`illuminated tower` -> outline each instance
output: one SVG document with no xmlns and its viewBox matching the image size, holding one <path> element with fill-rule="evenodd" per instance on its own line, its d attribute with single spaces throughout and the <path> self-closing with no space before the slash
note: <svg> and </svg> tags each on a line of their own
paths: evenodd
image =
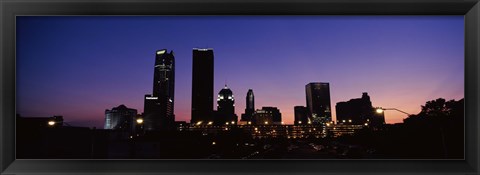
<svg viewBox="0 0 480 175">
<path fill-rule="evenodd" d="M 242 115 L 241 121 L 247 121 L 247 122 L 252 120 L 252 117 L 255 111 L 254 98 L 253 90 L 251 89 L 249 89 L 247 93 L 246 100 L 246 104 L 245 113 L 243 114 Z"/>
<path fill-rule="evenodd" d="M 209 121 L 213 121 L 213 97 L 214 91 L 213 87 L 214 81 L 214 58 L 213 49 L 203 49 L 193 48 L 193 65 L 192 76 L 192 96 L 191 119 L 191 123 L 205 122 Z"/>
<path fill-rule="evenodd" d="M 325 83 L 313 82 L 315 83 L 310 83 L 306 85 L 306 99 L 307 109 L 309 121 L 313 123 L 314 124 L 323 124 L 331 121 L 331 109 L 330 98 L 329 83 Z"/>
<path fill-rule="evenodd" d="M 172 50 L 169 54 L 166 49 L 156 51 L 156 54 L 154 72 L 153 89 L 153 93 L 145 95 L 144 108 L 144 126 L 145 130 L 150 130 L 171 129 L 174 125 L 175 116 L 174 115 L 174 94 L 175 74 L 174 53 Z"/>
<path fill-rule="evenodd" d="M 235 101 L 233 93 L 225 84 L 225 87 L 218 93 L 217 104 L 217 114 L 214 116 L 216 117 L 214 121 L 216 125 L 223 125 L 227 123 L 232 124 L 236 124 L 238 119 L 237 115 L 235 113 L 234 105 Z"/>
</svg>

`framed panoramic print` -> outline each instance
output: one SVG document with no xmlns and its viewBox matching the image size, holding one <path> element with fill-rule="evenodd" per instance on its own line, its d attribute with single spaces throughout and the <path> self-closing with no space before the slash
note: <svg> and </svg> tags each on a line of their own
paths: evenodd
<svg viewBox="0 0 480 175">
<path fill-rule="evenodd" d="M 440 1 L 310 1 L 191 1 L 20 1 L 1 1 L 2 12 L 1 117 L 0 167 L 3 174 L 117 174 L 191 174 L 313 174 L 319 173 L 342 174 L 360 173 L 443 174 L 479 174 L 478 127 L 479 22 L 480 8 L 477 0 L 461 1 L 446 0 Z"/>
</svg>

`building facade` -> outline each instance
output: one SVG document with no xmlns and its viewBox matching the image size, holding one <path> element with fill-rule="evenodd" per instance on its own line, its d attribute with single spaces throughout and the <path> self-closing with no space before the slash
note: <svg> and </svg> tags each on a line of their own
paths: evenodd
<svg viewBox="0 0 480 175">
<path fill-rule="evenodd" d="M 246 105 L 245 112 L 246 113 L 242 114 L 241 121 L 246 122 L 251 122 L 252 118 L 253 115 L 255 111 L 254 98 L 253 90 L 251 89 L 249 89 L 246 96 Z"/>
<path fill-rule="evenodd" d="M 191 123 L 197 123 L 203 121 L 213 121 L 214 116 L 213 111 L 213 97 L 214 91 L 213 87 L 214 81 L 214 56 L 213 49 L 203 49 L 193 48 L 193 59 L 192 82 L 192 95 L 191 118 Z"/>
<path fill-rule="evenodd" d="M 174 52 L 171 50 L 169 54 L 166 49 L 156 51 L 156 55 L 154 68 L 153 93 L 145 95 L 144 102 L 144 129 L 149 131 L 153 130 L 157 130 L 170 129 L 174 128 L 175 115 L 174 114 L 174 105 L 175 97 L 174 99 L 175 79 L 175 65 Z"/>
<path fill-rule="evenodd" d="M 313 82 L 315 83 L 310 83 L 306 85 L 306 101 L 309 121 L 314 124 L 324 124 L 329 122 L 332 120 L 331 113 L 330 93 L 329 88 L 329 83 L 317 82 Z"/>
<path fill-rule="evenodd" d="M 105 111 L 105 122 L 104 129 L 118 130 L 127 131 L 134 131 L 135 129 L 135 119 L 137 115 L 137 110 L 135 109 L 128 108 L 124 105 L 123 104 L 113 108 L 111 110 L 107 109 Z"/>
</svg>

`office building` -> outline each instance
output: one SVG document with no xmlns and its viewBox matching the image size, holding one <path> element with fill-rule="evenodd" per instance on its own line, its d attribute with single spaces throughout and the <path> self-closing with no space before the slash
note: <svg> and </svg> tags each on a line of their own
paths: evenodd
<svg viewBox="0 0 480 175">
<path fill-rule="evenodd" d="M 217 110 L 214 121 L 215 125 L 223 125 L 227 123 L 232 124 L 237 124 L 238 117 L 235 113 L 235 101 L 233 93 L 225 84 L 225 87 L 218 93 L 217 100 Z"/>
<path fill-rule="evenodd" d="M 347 135 L 353 135 L 363 129 L 366 126 L 363 124 L 359 124 L 343 123 L 339 123 L 337 124 L 328 124 L 326 125 L 326 129 L 327 135 L 331 136 L 332 137 L 337 137 Z"/>
<path fill-rule="evenodd" d="M 120 130 L 129 132 L 135 130 L 135 119 L 137 115 L 137 110 L 135 109 L 128 108 L 124 105 L 122 104 L 117 107 L 113 107 L 111 110 L 107 109 L 105 111 L 105 122 L 104 129 Z"/>
<path fill-rule="evenodd" d="M 145 95 L 144 102 L 144 129 L 148 131 L 155 130 L 159 130 L 170 129 L 174 128 L 174 123 L 175 119 L 174 112 L 174 105 L 175 97 L 174 99 L 175 79 L 175 65 L 174 52 L 171 50 L 169 54 L 166 49 L 156 51 L 156 55 L 154 68 L 153 93 Z"/>
<path fill-rule="evenodd" d="M 191 123 L 197 123 L 203 121 L 213 121 L 213 97 L 214 91 L 213 87 L 214 81 L 214 56 L 213 49 L 203 49 L 193 48 L 193 59 L 192 82 L 192 95 L 191 118 Z"/>
<path fill-rule="evenodd" d="M 309 123 L 308 116 L 308 111 L 306 107 L 304 106 L 295 106 L 294 109 L 294 125 L 298 125 L 307 124 Z"/>
<path fill-rule="evenodd" d="M 274 107 L 262 107 L 262 109 L 260 109 L 256 110 L 252 118 L 252 124 L 257 125 L 281 125 L 282 123 L 281 124 L 282 121 L 281 114 L 278 108 Z"/>
<path fill-rule="evenodd" d="M 308 113 L 308 117 L 312 124 L 324 124 L 331 121 L 331 107 L 330 98 L 329 83 L 316 82 L 310 83 L 306 85 L 306 101 Z"/>
<path fill-rule="evenodd" d="M 369 96 L 367 92 L 363 92 L 362 96 L 361 98 L 351 99 L 345 102 L 338 102 L 336 105 L 336 113 L 337 123 L 360 125 L 369 124 L 373 126 L 379 126 L 384 125 L 385 121 L 383 113 L 376 113 L 374 108 L 372 107 L 372 103 Z"/>
<path fill-rule="evenodd" d="M 245 112 L 246 113 L 242 114 L 241 121 L 246 122 L 248 122 L 252 120 L 252 117 L 255 111 L 254 98 L 253 90 L 251 89 L 249 89 L 246 96 L 246 105 Z"/>
</svg>

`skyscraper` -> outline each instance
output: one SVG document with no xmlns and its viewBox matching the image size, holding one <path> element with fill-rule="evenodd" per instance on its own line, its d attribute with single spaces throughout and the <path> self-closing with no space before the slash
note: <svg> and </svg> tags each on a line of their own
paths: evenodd
<svg viewBox="0 0 480 175">
<path fill-rule="evenodd" d="M 217 104 L 217 110 L 214 121 L 216 125 L 224 125 L 225 123 L 236 124 L 238 119 L 237 115 L 235 113 L 234 105 L 235 101 L 233 93 L 225 84 L 225 87 L 218 93 Z"/>
<path fill-rule="evenodd" d="M 323 124 L 331 121 L 331 107 L 330 98 L 329 83 L 315 82 L 306 85 L 306 101 L 309 118 L 310 121 L 314 124 Z"/>
<path fill-rule="evenodd" d="M 191 123 L 204 122 L 209 121 L 213 121 L 213 97 L 214 91 L 213 87 L 214 81 L 214 58 L 213 49 L 203 49 L 193 48 L 193 59 L 192 82 L 192 98 L 191 119 Z"/>
<path fill-rule="evenodd" d="M 174 115 L 174 95 L 175 75 L 174 52 L 167 53 L 166 49 L 156 51 L 156 55 L 154 68 L 153 93 L 145 95 L 144 108 L 144 126 L 145 130 L 152 130 L 171 129 L 174 125 L 175 116 Z"/>
<path fill-rule="evenodd" d="M 253 90 L 251 89 L 249 89 L 246 96 L 246 105 L 245 112 L 246 113 L 242 114 L 241 121 L 245 121 L 247 122 L 252 120 L 252 117 L 255 111 L 254 98 Z"/>
</svg>

